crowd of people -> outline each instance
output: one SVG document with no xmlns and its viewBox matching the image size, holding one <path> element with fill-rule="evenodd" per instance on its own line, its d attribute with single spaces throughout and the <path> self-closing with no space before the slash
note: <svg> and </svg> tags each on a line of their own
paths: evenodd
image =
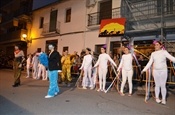
<svg viewBox="0 0 175 115">
<path fill-rule="evenodd" d="M 106 82 L 107 72 L 111 73 L 110 72 L 108 67 L 111 65 L 111 67 L 121 73 L 122 79 L 120 90 L 120 95 L 123 96 L 125 95 L 124 88 L 126 82 L 128 79 L 129 87 L 129 92 L 128 96 L 132 96 L 133 85 L 132 81 L 133 75 L 133 60 L 134 54 L 129 50 L 131 50 L 128 45 L 124 45 L 123 50 L 123 54 L 121 58 L 115 54 L 112 56 L 106 53 L 106 44 L 101 49 L 101 54 L 97 57 L 91 54 L 91 49 L 87 48 L 80 53 L 80 57 L 75 51 L 73 54 L 69 54 L 67 50 L 63 51 L 63 55 L 61 57 L 60 53 L 55 50 L 55 45 L 51 44 L 48 47 L 50 51 L 48 55 L 43 52 L 34 53 L 33 56 L 30 53 L 27 57 L 27 65 L 26 63 L 27 71 L 27 78 L 31 77 L 35 79 L 49 80 L 50 85 L 49 86 L 48 92 L 45 98 L 51 98 L 57 95 L 60 90 L 58 84 L 58 80 L 60 76 L 60 82 L 70 87 L 71 85 L 72 77 L 71 75 L 72 71 L 79 72 L 83 74 L 82 85 L 82 89 L 88 89 L 86 88 L 94 89 L 98 80 L 98 84 L 99 83 L 97 91 L 100 92 L 106 92 Z M 154 42 L 155 47 L 155 51 L 151 55 L 149 61 L 146 66 L 141 72 L 142 74 L 150 68 L 152 68 L 155 85 L 155 90 L 156 102 L 159 103 L 166 104 L 166 90 L 167 70 L 166 57 L 173 62 L 175 62 L 175 57 L 171 56 L 163 47 L 163 45 L 160 41 Z M 18 46 L 15 46 L 15 64 L 16 62 L 15 69 L 15 81 L 13 87 L 16 87 L 20 85 L 20 69 L 19 65 L 23 62 L 24 56 L 22 50 L 19 50 Z M 161 89 L 162 99 L 161 101 L 159 97 L 160 89 Z M 32 75 L 30 70 L 32 67 Z M 140 59 L 144 58 L 140 56 Z"/>
</svg>

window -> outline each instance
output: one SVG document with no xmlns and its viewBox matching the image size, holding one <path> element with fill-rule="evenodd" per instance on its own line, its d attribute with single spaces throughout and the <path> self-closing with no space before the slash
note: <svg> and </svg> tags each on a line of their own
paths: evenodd
<svg viewBox="0 0 175 115">
<path fill-rule="evenodd" d="M 66 46 L 64 47 L 63 48 L 63 52 L 67 50 L 67 52 L 69 48 L 70 47 Z"/>
<path fill-rule="evenodd" d="M 99 23 L 102 21 L 100 20 L 107 19 L 111 19 L 112 17 L 112 0 L 106 0 L 108 1 L 104 1 L 99 3 L 100 7 L 100 14 L 98 15 L 100 15 L 99 19 Z"/>
<path fill-rule="evenodd" d="M 168 0 L 166 1 L 167 3 L 167 12 L 168 14 L 172 14 L 173 12 L 173 0 Z"/>
<path fill-rule="evenodd" d="M 41 17 L 40 19 L 40 23 L 39 28 L 43 28 L 44 21 L 44 17 Z"/>
<path fill-rule="evenodd" d="M 41 48 L 37 48 L 37 53 L 40 53 L 41 52 Z"/>
<path fill-rule="evenodd" d="M 66 12 L 66 18 L 65 22 L 70 22 L 71 20 L 71 9 L 67 9 Z"/>
<path fill-rule="evenodd" d="M 49 32 L 53 32 L 56 31 L 57 25 L 57 12 L 59 11 L 55 10 L 52 10 L 54 11 L 51 11 L 50 15 L 50 19 Z"/>
<path fill-rule="evenodd" d="M 164 12 L 162 11 L 163 9 L 162 10 L 163 1 L 161 0 L 162 1 L 158 0 L 157 1 L 157 15 L 162 15 L 160 14 Z"/>
</svg>

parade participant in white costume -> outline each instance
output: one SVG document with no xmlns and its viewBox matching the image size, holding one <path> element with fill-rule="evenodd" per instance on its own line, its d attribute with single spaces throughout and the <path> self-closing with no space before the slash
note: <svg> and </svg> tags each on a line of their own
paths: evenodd
<svg viewBox="0 0 175 115">
<path fill-rule="evenodd" d="M 116 67 L 116 64 L 115 63 L 107 53 L 106 55 L 106 46 L 102 46 L 104 47 L 101 47 L 101 54 L 99 56 L 98 60 L 95 65 L 94 67 L 98 67 L 97 66 L 99 67 L 98 73 L 99 71 L 99 84 L 100 86 L 98 90 L 96 91 L 104 91 L 105 92 L 106 81 L 106 77 L 108 65 L 108 61 L 110 61 L 112 64 L 113 65 Z"/>
<path fill-rule="evenodd" d="M 27 60 L 26 63 L 27 75 L 26 79 L 27 78 L 31 77 L 30 76 L 30 72 L 31 64 L 32 57 L 31 54 L 28 54 Z"/>
<path fill-rule="evenodd" d="M 38 64 L 39 62 L 37 53 L 35 53 L 32 59 L 32 63 L 33 71 L 33 78 L 36 79 L 38 75 Z"/>
<path fill-rule="evenodd" d="M 156 102 L 159 103 L 166 104 L 166 96 L 167 92 L 166 88 L 167 74 L 167 67 L 166 58 L 167 58 L 172 61 L 175 62 L 175 57 L 171 56 L 167 51 L 163 49 L 163 47 L 162 43 L 158 41 L 154 41 L 155 49 L 155 50 L 151 55 L 150 59 L 146 66 L 142 71 L 142 73 L 149 69 L 153 64 L 153 75 L 155 83 L 155 90 Z M 162 100 L 160 100 L 159 96 L 160 90 L 161 88 Z"/>
<path fill-rule="evenodd" d="M 40 78 L 42 74 L 42 80 L 47 80 L 46 71 L 46 67 L 42 64 L 41 59 L 41 57 L 43 53 L 42 51 L 39 55 L 38 60 L 39 58 L 38 70 L 38 74 L 37 79 L 41 79 Z"/>
<path fill-rule="evenodd" d="M 93 89 L 93 85 L 92 74 L 92 62 L 93 58 L 90 52 L 91 52 L 91 49 L 90 48 L 86 48 L 86 54 L 83 59 L 83 62 L 80 68 L 80 70 L 83 70 L 84 72 L 83 82 L 82 83 L 83 89 L 87 89 L 87 85 L 86 82 L 88 78 L 90 82 L 90 88 Z"/>
<path fill-rule="evenodd" d="M 128 77 L 129 89 L 129 95 L 127 96 L 131 96 L 132 94 L 132 89 L 133 85 L 132 83 L 133 71 L 132 62 L 133 58 L 131 53 L 130 52 L 128 47 L 124 47 L 124 53 L 126 54 L 123 54 L 118 68 L 117 71 L 120 71 L 121 69 L 122 73 L 122 82 L 120 91 L 120 95 L 123 96 L 125 95 L 123 92 L 124 87 L 127 79 Z"/>
</svg>

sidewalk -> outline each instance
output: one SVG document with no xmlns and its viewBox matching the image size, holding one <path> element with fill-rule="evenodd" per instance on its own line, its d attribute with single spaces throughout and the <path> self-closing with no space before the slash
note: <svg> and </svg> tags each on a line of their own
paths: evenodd
<svg viewBox="0 0 175 115">
<path fill-rule="evenodd" d="M 0 115 L 173 115 L 175 112 L 175 95 L 169 93 L 167 100 L 167 104 L 165 105 L 157 104 L 152 96 L 148 102 L 149 103 L 144 103 L 144 96 L 136 94 L 139 92 L 137 91 L 130 97 L 126 95 L 121 97 L 115 90 L 110 91 L 107 93 L 99 92 L 92 90 L 86 90 L 78 89 L 72 85 L 73 86 L 69 88 L 64 86 L 60 86 L 61 91 L 59 95 L 53 98 L 49 99 L 45 99 L 44 97 L 47 93 L 49 82 L 40 80 L 35 80 L 31 78 L 25 79 L 25 73 L 22 74 L 21 83 L 22 83 L 20 87 L 12 88 L 13 80 L 13 74 L 12 70 L 0 70 Z"/>
</svg>

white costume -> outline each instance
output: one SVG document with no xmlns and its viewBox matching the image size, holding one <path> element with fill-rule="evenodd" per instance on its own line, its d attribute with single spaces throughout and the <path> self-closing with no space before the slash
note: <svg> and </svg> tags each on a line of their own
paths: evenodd
<svg viewBox="0 0 175 115">
<path fill-rule="evenodd" d="M 37 79 L 40 79 L 42 73 L 42 80 L 47 80 L 46 69 L 44 65 L 40 63 L 38 65 L 38 75 Z"/>
<path fill-rule="evenodd" d="M 47 75 L 46 68 L 40 61 L 40 54 L 44 53 L 42 52 L 37 55 L 39 55 L 38 60 L 39 60 L 38 67 L 38 74 L 37 79 L 41 79 L 40 78 L 42 74 L 42 80 L 47 80 Z"/>
<path fill-rule="evenodd" d="M 169 54 L 166 50 L 158 50 L 160 51 L 156 51 L 152 53 L 150 59 L 148 63 L 144 69 L 141 71 L 145 71 L 151 67 L 153 63 L 153 75 L 155 83 L 155 91 L 156 101 L 159 102 L 160 102 L 159 99 L 160 88 L 161 88 L 162 100 L 162 101 L 165 105 L 166 101 L 165 102 L 166 97 L 166 89 L 167 73 L 167 69 L 166 58 L 167 58 L 172 61 L 175 62 L 175 58 Z"/>
<path fill-rule="evenodd" d="M 35 55 L 32 60 L 33 70 L 33 78 L 36 79 L 38 75 L 38 64 L 39 62 L 38 57 L 39 56 Z"/>
<path fill-rule="evenodd" d="M 90 87 L 93 88 L 92 72 L 92 55 L 88 54 L 89 55 L 84 56 L 82 64 L 80 68 L 81 69 L 85 70 L 84 71 L 84 75 L 82 84 L 83 88 L 87 87 L 87 83 L 86 82 L 88 77 L 90 82 Z"/>
<path fill-rule="evenodd" d="M 106 81 L 106 76 L 107 72 L 108 64 L 107 64 L 109 60 L 116 68 L 116 64 L 115 63 L 108 54 L 104 53 L 102 54 L 100 54 L 98 59 L 94 67 L 100 66 L 99 67 L 99 73 L 98 71 L 99 75 L 99 79 L 100 89 L 98 90 L 105 91 Z M 103 80 L 103 85 L 102 83 Z"/>
<path fill-rule="evenodd" d="M 131 53 L 127 54 L 122 55 L 122 58 L 117 71 L 121 71 L 119 70 L 122 69 L 122 82 L 120 92 L 123 93 L 123 90 L 127 79 L 128 77 L 129 89 L 129 94 L 132 94 L 132 85 L 133 87 L 132 83 L 133 71 L 132 62 L 133 58 Z"/>
<path fill-rule="evenodd" d="M 27 62 L 26 66 L 27 70 L 27 77 L 25 78 L 29 78 L 30 76 L 30 69 L 31 61 L 31 57 L 28 57 L 26 62 Z"/>
</svg>

